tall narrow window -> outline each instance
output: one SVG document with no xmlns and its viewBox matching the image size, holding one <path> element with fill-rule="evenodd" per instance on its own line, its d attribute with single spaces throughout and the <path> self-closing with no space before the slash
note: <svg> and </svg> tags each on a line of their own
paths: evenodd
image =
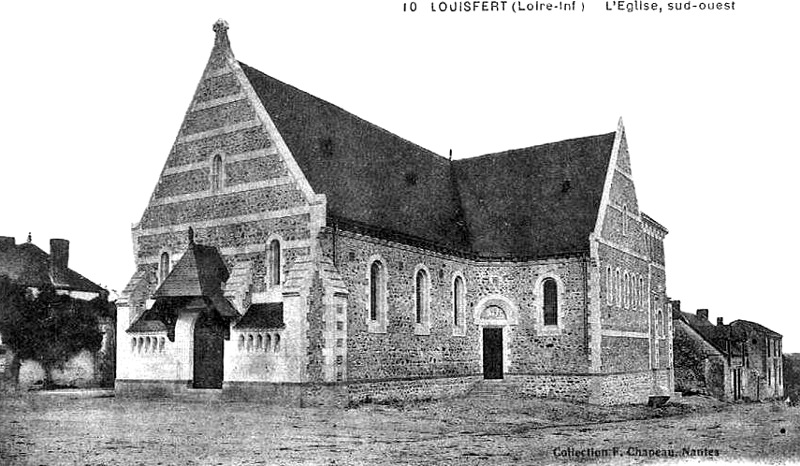
<svg viewBox="0 0 800 466">
<path fill-rule="evenodd" d="M 277 239 L 270 241 L 269 252 L 269 279 L 271 285 L 276 286 L 281 284 L 281 248 L 280 243 Z"/>
<path fill-rule="evenodd" d="M 462 310 L 463 302 L 463 281 L 461 277 L 456 277 L 453 284 L 453 324 L 456 326 L 460 325 L 460 319 L 459 315 Z"/>
<path fill-rule="evenodd" d="M 644 308 L 645 306 L 645 300 L 646 296 L 643 277 L 639 278 L 640 299 L 640 304 L 639 302 L 640 307 Z"/>
<path fill-rule="evenodd" d="M 613 274 L 612 270 L 610 266 L 607 267 L 606 284 L 606 296 L 608 305 L 613 305 Z"/>
<path fill-rule="evenodd" d="M 370 320 L 374 321 L 378 320 L 378 312 L 381 300 L 381 283 L 380 285 L 382 270 L 382 265 L 378 260 L 372 263 L 370 270 L 370 306 L 369 310 L 370 316 Z"/>
<path fill-rule="evenodd" d="M 622 234 L 627 236 L 628 232 L 628 220 L 629 222 L 628 213 L 628 209 L 627 205 L 623 205 L 622 220 Z"/>
<path fill-rule="evenodd" d="M 219 154 L 213 158 L 211 170 L 211 187 L 213 191 L 218 191 L 222 186 L 223 170 L 224 170 L 222 158 Z"/>
<path fill-rule="evenodd" d="M 415 281 L 416 281 L 415 292 L 416 323 L 421 324 L 425 322 L 426 318 L 427 306 L 428 278 L 425 270 L 417 270 Z"/>
<path fill-rule="evenodd" d="M 623 307 L 627 309 L 629 307 L 630 297 L 630 288 L 629 275 L 626 271 L 623 275 Z"/>
<path fill-rule="evenodd" d="M 168 252 L 163 252 L 160 257 L 159 274 L 159 282 L 163 282 L 169 274 L 170 270 L 170 258 Z"/>
<path fill-rule="evenodd" d="M 555 280 L 550 278 L 544 280 L 542 284 L 543 288 L 543 309 L 544 325 L 557 325 L 558 321 L 557 312 L 558 307 L 557 298 L 557 284 Z"/>
<path fill-rule="evenodd" d="M 616 305 L 621 308 L 622 305 L 622 296 L 621 277 L 621 273 L 618 268 L 615 272 L 615 281 L 616 301 Z"/>
</svg>

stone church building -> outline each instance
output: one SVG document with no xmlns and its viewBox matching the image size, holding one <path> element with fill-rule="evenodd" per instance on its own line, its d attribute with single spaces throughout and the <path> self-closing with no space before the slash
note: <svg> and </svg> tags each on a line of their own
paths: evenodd
<svg viewBox="0 0 800 466">
<path fill-rule="evenodd" d="M 225 23 L 219 20 L 211 56 L 147 208 L 132 232 L 137 270 L 118 302 L 118 393 L 175 395 L 203 388 L 221 389 L 221 397 L 304 403 L 442 397 L 466 392 L 479 384 L 501 383 L 519 393 L 603 403 L 647 402 L 649 396 L 673 393 L 671 320 L 666 296 L 663 240 L 667 229 L 639 210 L 622 122 L 614 132 L 459 160 L 444 158 L 238 61 L 231 51 Z"/>
</svg>

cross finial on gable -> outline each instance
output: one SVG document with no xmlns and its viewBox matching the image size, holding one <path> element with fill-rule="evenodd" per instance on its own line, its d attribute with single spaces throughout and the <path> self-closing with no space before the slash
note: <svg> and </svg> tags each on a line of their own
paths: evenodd
<svg viewBox="0 0 800 466">
<path fill-rule="evenodd" d="M 27 242 L 30 243 L 32 242 L 32 237 L 31 232 L 29 232 L 27 238 Z"/>
<path fill-rule="evenodd" d="M 213 29 L 216 35 L 216 45 L 222 45 L 229 46 L 227 31 L 229 27 L 228 23 L 224 19 L 219 19 L 213 24 Z"/>
</svg>

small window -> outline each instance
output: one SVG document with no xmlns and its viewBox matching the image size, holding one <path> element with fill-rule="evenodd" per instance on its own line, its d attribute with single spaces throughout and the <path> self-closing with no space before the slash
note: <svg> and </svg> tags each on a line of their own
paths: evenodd
<svg viewBox="0 0 800 466">
<path fill-rule="evenodd" d="M 159 270 L 159 283 L 162 283 L 166 279 L 170 272 L 170 257 L 168 252 L 163 252 L 160 257 Z"/>
<path fill-rule="evenodd" d="M 415 315 L 417 324 L 421 324 L 426 320 L 427 308 L 428 280 L 427 273 L 423 270 L 418 270 L 416 274 L 415 285 Z"/>
<path fill-rule="evenodd" d="M 369 333 L 386 333 L 387 309 L 387 298 L 386 294 L 387 284 L 387 268 L 384 261 L 378 256 L 373 256 L 367 263 L 367 273 L 366 278 L 368 283 L 366 291 L 366 321 Z"/>
<path fill-rule="evenodd" d="M 223 161 L 221 155 L 218 154 L 214 156 L 212 161 L 211 174 L 211 188 L 213 191 L 217 191 L 221 189 L 223 184 L 224 168 Z"/>
<path fill-rule="evenodd" d="M 370 320 L 377 321 L 379 313 L 379 307 L 381 304 L 382 293 L 381 280 L 383 272 L 383 265 L 378 261 L 376 261 L 371 264 L 370 271 L 370 304 L 369 308 Z"/>
<path fill-rule="evenodd" d="M 557 325 L 558 323 L 558 319 L 557 315 L 558 307 L 557 285 L 555 279 L 549 278 L 544 280 L 542 284 L 543 290 L 543 307 L 544 326 Z"/>
<path fill-rule="evenodd" d="M 276 238 L 270 242 L 269 249 L 269 283 L 273 286 L 279 286 L 281 283 L 281 248 L 280 243 Z"/>
<path fill-rule="evenodd" d="M 628 272 L 624 272 L 623 277 L 623 307 L 627 309 L 629 307 L 630 299 L 630 283 L 629 276 Z"/>
<path fill-rule="evenodd" d="M 454 281 L 453 286 L 453 325 L 457 326 L 461 325 L 462 319 L 461 314 L 463 310 L 464 293 L 464 289 L 463 280 L 460 276 L 457 276 Z"/>
<path fill-rule="evenodd" d="M 628 228 L 629 228 L 628 224 L 629 220 L 628 209 L 627 204 L 623 205 L 622 218 L 622 234 L 625 236 L 629 235 L 628 234 Z"/>
</svg>

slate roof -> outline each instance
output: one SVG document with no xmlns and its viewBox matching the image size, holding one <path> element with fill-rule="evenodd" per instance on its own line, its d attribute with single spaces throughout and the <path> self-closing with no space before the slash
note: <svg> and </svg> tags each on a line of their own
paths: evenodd
<svg viewBox="0 0 800 466">
<path fill-rule="evenodd" d="M 587 250 L 589 234 L 594 230 L 615 133 L 570 140 L 454 161 L 454 165 L 473 250 L 483 255 L 542 256 L 577 252 Z"/>
<path fill-rule="evenodd" d="M 760 324 L 753 322 L 745 320 L 735 320 L 728 325 L 735 326 L 742 326 L 747 327 L 759 333 L 761 333 L 775 337 L 782 337 L 782 335 Z"/>
<path fill-rule="evenodd" d="M 18 284 L 30 287 L 41 287 L 47 285 L 52 285 L 59 289 L 99 293 L 106 293 L 106 290 L 71 269 L 67 269 L 64 278 L 64 283 L 55 284 L 51 275 L 51 264 L 50 255 L 32 243 L 13 244 L 13 239 L 4 237 L 0 251 L 0 275 L 6 275 Z"/>
<path fill-rule="evenodd" d="M 727 346 L 726 342 L 739 343 L 745 342 L 747 338 L 746 334 L 742 328 L 729 325 L 715 325 L 707 320 L 690 313 L 678 311 L 673 313 L 673 318 L 678 318 L 683 320 L 723 354 L 728 354 Z M 738 345 L 732 344 L 730 352 L 732 356 L 738 356 L 742 355 L 741 344 Z"/>
<path fill-rule="evenodd" d="M 167 277 L 154 293 L 153 298 L 168 297 L 189 297 L 210 296 L 216 294 L 221 294 L 221 283 L 227 281 L 229 274 L 226 266 L 218 251 L 215 247 L 205 246 L 192 243 Z"/>
<path fill-rule="evenodd" d="M 191 241 L 186 251 L 170 273 L 153 294 L 153 298 L 178 298 L 201 297 L 209 299 L 213 304 L 219 314 L 225 317 L 238 317 L 238 313 L 223 295 L 222 284 L 229 279 L 229 272 L 217 248 L 197 244 Z"/>
<path fill-rule="evenodd" d="M 481 256 L 547 256 L 588 250 L 588 237 L 594 227 L 614 139 L 614 133 L 559 142 L 456 161 L 451 161 L 353 115 L 338 107 L 282 82 L 240 62 L 241 67 L 314 190 L 327 196 L 329 217 L 367 226 L 402 237 Z"/>
<path fill-rule="evenodd" d="M 286 327 L 283 318 L 283 303 L 265 303 L 261 304 L 252 304 L 239 322 L 235 326 L 236 329 L 268 329 L 281 328 Z"/>
</svg>

